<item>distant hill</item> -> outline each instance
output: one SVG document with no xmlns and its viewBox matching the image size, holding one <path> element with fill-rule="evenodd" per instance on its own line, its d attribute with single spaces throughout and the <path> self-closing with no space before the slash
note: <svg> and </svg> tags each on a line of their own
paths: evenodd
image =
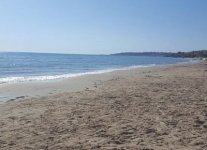
<svg viewBox="0 0 207 150">
<path fill-rule="evenodd" d="M 199 51 L 183 52 L 179 52 L 175 53 L 169 52 L 127 52 L 112 54 L 113 55 L 131 56 L 156 56 L 171 57 L 176 57 L 191 58 L 207 58 L 207 50 L 197 50 Z"/>
</svg>

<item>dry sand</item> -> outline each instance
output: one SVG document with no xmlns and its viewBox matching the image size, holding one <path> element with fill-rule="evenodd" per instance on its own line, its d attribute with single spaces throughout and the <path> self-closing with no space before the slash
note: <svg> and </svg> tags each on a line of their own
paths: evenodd
<svg viewBox="0 0 207 150">
<path fill-rule="evenodd" d="M 180 65 L 138 70 L 125 71 L 121 71 L 100 75 L 90 76 L 91 81 L 82 86 L 82 90 L 80 89 L 72 91 L 65 89 L 56 93 L 33 97 L 34 98 L 24 97 L 20 97 L 16 100 L 10 101 L 0 105 L 0 150 L 13 150 L 32 149 L 37 150 L 42 149 L 46 150 L 71 149 L 127 149 L 150 150 L 207 150 L 207 63 L 199 63 L 201 64 Z M 93 82 L 98 79 L 101 79 L 100 86 Z M 80 85 L 83 80 L 79 80 Z M 84 86 L 92 85 L 88 88 Z"/>
</svg>

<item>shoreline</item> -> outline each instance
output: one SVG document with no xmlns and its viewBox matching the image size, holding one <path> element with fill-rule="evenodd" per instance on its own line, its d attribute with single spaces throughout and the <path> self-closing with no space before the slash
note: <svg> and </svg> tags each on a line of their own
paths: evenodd
<svg viewBox="0 0 207 150">
<path fill-rule="evenodd" d="M 62 74 L 56 75 L 58 74 L 50 75 L 30 76 L 22 76 L 4 77 L 0 78 L 0 85 L 3 84 L 10 84 L 23 83 L 36 82 L 53 81 L 62 80 L 75 77 L 78 77 L 86 75 L 94 75 L 108 73 L 116 71 L 125 71 L 133 69 L 147 68 L 160 66 L 184 64 L 188 64 L 197 63 L 199 62 L 198 59 L 185 59 L 189 61 L 180 62 L 173 64 L 157 64 L 139 65 L 135 65 L 123 67 L 117 68 L 111 68 L 107 69 L 97 70 L 86 72 Z"/>
<path fill-rule="evenodd" d="M 79 77 L 87 75 L 96 75 L 101 74 L 108 73 L 116 71 L 125 71 L 133 69 L 146 68 L 155 66 L 159 66 L 160 65 L 150 64 L 148 65 L 137 65 L 125 67 L 119 68 L 107 69 L 91 71 L 91 72 L 74 73 L 68 74 L 53 75 L 37 76 L 28 76 L 22 77 L 24 76 L 10 77 L 6 77 L 0 78 L 0 85 L 3 84 L 10 84 L 25 83 L 40 82 L 44 82 L 55 81 L 67 79 L 72 78 Z"/>
<path fill-rule="evenodd" d="M 106 81 L 117 75 L 118 75 L 120 71 L 121 73 L 135 70 L 141 71 L 154 69 L 162 67 L 170 67 L 179 65 L 190 64 L 200 63 L 200 61 L 196 60 L 191 60 L 191 61 L 174 64 L 153 65 L 153 64 L 145 66 L 143 65 L 126 67 L 114 69 L 101 70 L 99 71 L 84 73 L 78 73 L 77 77 L 76 75 L 71 74 L 71 77 L 53 79 L 38 81 L 31 81 L 12 83 L 6 83 L 0 84 L 0 104 L 9 101 L 20 99 L 23 97 L 25 98 L 32 97 L 44 96 L 54 94 L 66 92 L 74 92 L 97 88 L 97 87 L 101 85 Z M 81 80 L 81 83 L 78 81 Z M 123 73 L 126 74 L 128 73 Z"/>
<path fill-rule="evenodd" d="M 108 72 L 99 73 L 91 74 L 87 74 L 65 78 L 59 79 L 40 81 L 23 82 L 17 83 L 0 84 L 0 96 L 1 94 L 0 100 L 8 101 L 12 100 L 19 99 L 18 97 L 26 97 L 24 98 L 32 97 L 47 96 L 47 95 L 60 93 L 67 92 L 75 92 L 82 91 L 90 89 L 94 89 L 104 84 L 104 82 L 111 79 L 115 76 L 123 76 L 119 74 L 125 72 L 126 75 L 128 71 L 133 71 L 137 70 L 139 71 L 151 69 L 154 69 L 162 66 L 149 66 L 147 67 L 131 67 L 112 70 Z M 23 93 L 27 93 L 26 95 Z"/>
</svg>

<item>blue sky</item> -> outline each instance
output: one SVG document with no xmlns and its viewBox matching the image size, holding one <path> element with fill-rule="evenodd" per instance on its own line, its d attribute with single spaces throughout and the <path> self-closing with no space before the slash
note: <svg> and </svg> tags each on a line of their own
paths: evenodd
<svg viewBox="0 0 207 150">
<path fill-rule="evenodd" d="M 38 52 L 74 53 L 97 54 L 106 54 L 127 51 L 183 51 L 203 49 L 207 49 L 207 0 L 0 0 L 0 51 L 15 51 Z"/>
</svg>

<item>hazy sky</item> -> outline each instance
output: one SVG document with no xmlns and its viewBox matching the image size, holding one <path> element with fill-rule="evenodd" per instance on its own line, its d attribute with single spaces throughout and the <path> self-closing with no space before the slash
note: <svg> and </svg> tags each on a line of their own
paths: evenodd
<svg viewBox="0 0 207 150">
<path fill-rule="evenodd" d="M 207 49 L 207 0 L 0 0 L 0 51 L 56 52 L 67 53 L 87 53 L 104 54 L 127 51 L 183 51 L 190 50 Z"/>
</svg>

